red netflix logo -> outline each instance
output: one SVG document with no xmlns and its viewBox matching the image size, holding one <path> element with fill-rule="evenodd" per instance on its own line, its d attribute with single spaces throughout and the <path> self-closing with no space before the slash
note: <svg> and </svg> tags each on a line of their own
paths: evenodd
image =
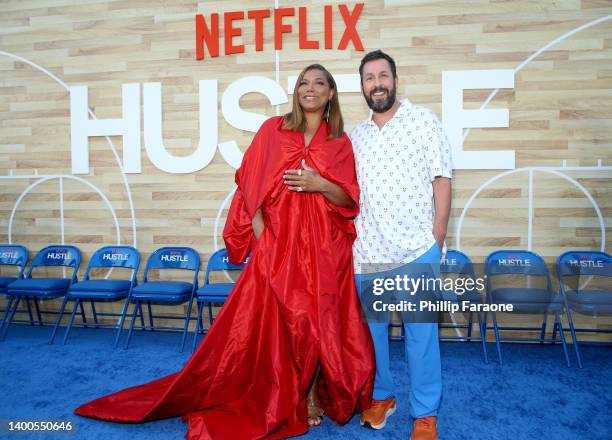
<svg viewBox="0 0 612 440">
<path fill-rule="evenodd" d="M 320 49 L 320 40 L 308 38 L 308 11 L 306 7 L 293 8 L 287 7 L 274 9 L 260 9 L 246 11 L 246 17 L 253 22 L 255 33 L 255 51 L 264 51 L 264 24 L 266 20 L 273 20 L 274 32 L 274 48 L 279 51 L 283 46 L 283 34 L 293 33 L 293 25 L 282 22 L 285 17 L 295 16 L 297 8 L 298 18 L 299 49 Z M 218 57 L 220 53 L 219 40 L 219 13 L 211 13 L 208 23 L 202 14 L 196 15 L 196 59 L 200 60 L 205 58 L 205 47 L 210 57 Z M 357 51 L 364 51 L 363 45 L 356 28 L 357 22 L 365 4 L 357 2 L 351 12 L 346 4 L 337 5 L 339 11 L 343 20 L 345 28 L 336 49 L 345 50 L 348 46 L 351 41 Z M 234 44 L 234 38 L 242 35 L 242 28 L 237 22 L 245 20 L 245 11 L 237 11 L 223 13 L 225 55 L 245 53 L 245 44 Z M 324 5 L 324 23 L 323 48 L 328 49 L 333 49 L 333 5 Z"/>
</svg>

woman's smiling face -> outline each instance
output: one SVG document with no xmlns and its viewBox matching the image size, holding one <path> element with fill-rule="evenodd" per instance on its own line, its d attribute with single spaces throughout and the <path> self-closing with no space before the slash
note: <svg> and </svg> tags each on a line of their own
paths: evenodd
<svg viewBox="0 0 612 440">
<path fill-rule="evenodd" d="M 304 75 L 298 87 L 298 97 L 300 105 L 304 112 L 323 112 L 334 93 L 323 72 L 317 69 L 309 69 Z"/>
</svg>

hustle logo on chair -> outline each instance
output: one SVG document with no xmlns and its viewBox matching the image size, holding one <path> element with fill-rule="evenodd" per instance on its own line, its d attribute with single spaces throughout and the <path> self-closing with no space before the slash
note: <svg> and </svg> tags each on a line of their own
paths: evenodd
<svg viewBox="0 0 612 440">
<path fill-rule="evenodd" d="M 5 261 L 13 261 L 19 258 L 19 253 L 14 250 L 15 249 L 9 248 L 0 248 L 0 260 Z"/>
<path fill-rule="evenodd" d="M 575 259 L 568 260 L 566 264 L 572 267 L 589 268 L 603 268 L 606 261 L 600 258 L 594 258 L 590 255 L 582 255 Z"/>
<path fill-rule="evenodd" d="M 161 255 L 160 256 L 160 261 L 169 262 L 188 262 L 189 260 L 188 256 L 184 253 L 180 251 L 170 251 Z"/>
<path fill-rule="evenodd" d="M 120 249 L 112 249 L 111 251 L 106 253 L 102 254 L 102 260 L 117 261 L 126 261 L 130 258 L 130 254 L 126 253 Z"/>
<path fill-rule="evenodd" d="M 509 266 L 524 267 L 528 267 L 532 265 L 530 259 L 515 255 L 509 255 L 505 258 L 499 258 L 496 263 L 500 266 Z"/>
<path fill-rule="evenodd" d="M 56 260 L 70 260 L 74 258 L 73 256 L 68 249 L 57 248 L 45 254 L 45 260 L 47 260 L 47 262 Z"/>
</svg>

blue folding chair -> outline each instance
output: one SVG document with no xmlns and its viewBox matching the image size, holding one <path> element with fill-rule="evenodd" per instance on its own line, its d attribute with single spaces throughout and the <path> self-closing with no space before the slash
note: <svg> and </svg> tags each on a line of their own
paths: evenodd
<svg viewBox="0 0 612 440">
<path fill-rule="evenodd" d="M 223 304 L 229 295 L 234 286 L 235 282 L 211 283 L 210 276 L 212 272 L 219 271 L 242 271 L 248 261 L 248 256 L 244 263 L 238 266 L 231 263 L 230 264 L 226 249 L 223 248 L 214 252 L 208 261 L 203 286 L 197 290 L 198 314 L 192 349 L 195 349 L 197 342 L 198 334 L 208 332 L 203 328 L 202 317 L 203 304 L 207 304 L 209 313 L 209 323 L 212 327 L 214 320 L 212 304 Z"/>
<path fill-rule="evenodd" d="M 7 294 L 7 286 L 18 279 L 22 279 L 24 271 L 28 258 L 28 251 L 24 246 L 18 245 L 0 245 L 0 266 L 16 266 L 18 271 L 17 276 L 0 276 L 0 294 Z M 8 316 L 8 312 L 12 305 L 12 297 L 7 297 L 7 304 L 0 326 L 0 333 L 3 329 Z M 30 320 L 32 320 L 31 309 L 29 309 L 30 313 Z"/>
<path fill-rule="evenodd" d="M 612 258 L 608 253 L 591 251 L 570 251 L 562 254 L 558 259 L 557 263 L 560 291 L 566 307 L 569 324 L 579 368 L 583 367 L 578 340 L 576 332 L 589 333 L 612 333 L 610 329 L 582 328 L 575 328 L 572 313 L 592 315 L 612 315 Z M 602 279 L 606 281 L 603 287 L 586 288 L 590 285 L 594 285 L 594 279 Z M 610 341 L 582 341 L 592 344 L 602 344 L 609 345 Z M 567 279 L 572 277 L 575 282 L 573 289 Z M 581 279 L 584 275 L 592 278 L 588 280 Z"/>
<path fill-rule="evenodd" d="M 442 289 L 441 296 L 443 301 L 449 301 L 453 303 L 458 304 L 463 308 L 463 305 L 470 306 L 470 304 L 482 304 L 485 299 L 485 294 L 477 291 L 475 287 L 475 283 L 476 277 L 473 264 L 471 260 L 465 253 L 452 249 L 448 249 L 445 257 L 442 261 L 440 267 L 441 274 L 453 274 L 458 275 L 460 279 L 469 280 L 473 283 L 474 287 L 466 290 L 448 290 Z M 439 340 L 459 340 L 469 342 L 473 340 L 480 340 L 482 345 L 485 363 L 488 363 L 488 356 L 486 346 L 486 342 L 484 324 L 484 312 L 476 311 L 480 333 L 479 337 L 472 335 L 473 323 L 473 311 L 468 311 L 468 324 L 440 324 L 440 328 L 461 329 L 466 329 L 468 336 L 441 336 Z"/>
<path fill-rule="evenodd" d="M 116 347 L 119 341 L 132 289 L 137 285 L 137 274 L 140 263 L 140 253 L 132 247 L 126 246 L 107 246 L 99 249 L 92 255 L 82 281 L 72 285 L 65 296 L 52 334 L 49 343 L 52 344 L 64 313 L 68 301 L 73 299 L 74 305 L 65 332 L 62 345 L 65 345 L 70 331 L 72 327 L 77 309 L 84 300 L 89 300 L 92 310 L 95 328 L 104 327 L 110 327 L 117 328 L 114 346 Z M 102 268 L 116 269 L 121 268 L 130 269 L 131 275 L 129 279 L 91 279 L 91 271 Z M 101 313 L 96 311 L 95 301 L 104 301 L 111 302 L 125 299 L 121 315 L 114 313 Z M 102 323 L 98 322 L 98 316 L 120 316 L 118 324 Z M 87 323 L 83 322 L 80 327 L 90 327 Z"/>
<path fill-rule="evenodd" d="M 498 327 L 496 312 L 492 311 L 493 326 L 500 365 L 503 364 L 501 348 L 501 341 L 514 341 L 518 342 L 531 341 L 548 342 L 552 343 L 561 342 L 567 365 L 570 366 L 569 357 L 560 316 L 564 311 L 564 305 L 560 295 L 553 289 L 550 275 L 544 260 L 534 252 L 522 250 L 500 250 L 492 253 L 485 259 L 485 270 L 487 277 L 487 296 L 490 304 L 512 304 L 514 313 L 543 314 L 544 318 L 542 327 Z M 526 285 L 519 287 L 493 287 L 493 281 L 501 276 L 513 276 L 524 280 Z M 500 337 L 500 330 L 525 331 L 540 331 L 540 338 Z M 557 326 L 561 329 L 559 338 L 546 339 L 546 318 L 548 314 L 555 314 L 554 330 Z M 544 281 L 544 287 L 532 287 L 531 284 Z"/>
<path fill-rule="evenodd" d="M 77 274 L 81 260 L 81 254 L 78 248 L 66 245 L 47 246 L 39 251 L 33 259 L 27 274 L 25 278 L 14 281 L 7 286 L 7 292 L 11 306 L 7 311 L 9 315 L 5 326 L 0 336 L 0 340 L 4 340 L 9 327 L 12 322 L 20 302 L 23 298 L 27 303 L 30 298 L 34 300 L 37 313 L 37 321 L 31 315 L 30 324 L 38 323 L 41 327 L 44 323 L 37 299 L 52 299 L 64 296 L 71 285 L 77 281 Z M 58 277 L 32 277 L 35 268 L 46 267 L 59 267 L 70 267 L 72 271 L 68 278 Z M 85 312 L 81 309 L 83 317 Z M 47 314 L 56 312 L 43 312 Z"/>
<path fill-rule="evenodd" d="M 198 276 L 200 265 L 200 256 L 194 249 L 186 247 L 164 247 L 155 251 L 148 259 L 141 284 L 132 289 L 132 294 L 129 301 L 135 304 L 131 319 L 131 323 L 127 338 L 126 347 L 127 349 L 134 329 L 153 330 L 157 329 L 170 330 L 180 330 L 176 327 L 154 325 L 154 318 L 171 319 L 181 319 L 180 317 L 172 316 L 153 315 L 151 304 L 168 305 L 176 305 L 188 303 L 187 313 L 184 319 L 183 334 L 181 344 L 181 351 L 183 351 L 188 329 L 193 301 L 198 285 Z M 193 271 L 194 273 L 192 282 L 178 281 L 149 281 L 149 271 L 158 269 L 160 273 L 165 269 L 177 269 Z M 147 303 L 149 319 L 149 325 L 145 325 L 142 303 Z M 137 315 L 141 322 L 140 326 L 135 325 Z"/>
</svg>

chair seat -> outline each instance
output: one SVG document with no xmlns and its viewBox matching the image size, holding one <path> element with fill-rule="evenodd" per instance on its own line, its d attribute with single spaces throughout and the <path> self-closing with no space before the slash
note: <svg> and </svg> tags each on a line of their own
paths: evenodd
<svg viewBox="0 0 612 440">
<path fill-rule="evenodd" d="M 512 304 L 513 308 L 512 312 L 523 313 L 560 313 L 564 311 L 564 306 L 561 302 L 541 303 L 527 303 L 513 302 Z"/>
<path fill-rule="evenodd" d="M 560 303 L 561 299 L 559 295 L 546 289 L 526 288 L 500 288 L 491 291 L 491 298 L 494 303 L 536 303 L 541 304 Z"/>
<path fill-rule="evenodd" d="M 17 277 L 0 277 L 0 289 L 4 288 L 9 284 L 17 280 Z"/>
<path fill-rule="evenodd" d="M 56 297 L 64 295 L 64 294 L 70 285 L 71 280 L 62 278 L 32 278 L 28 279 L 20 279 L 10 283 L 7 287 L 9 295 L 34 296 Z"/>
<path fill-rule="evenodd" d="M 128 295 L 131 284 L 131 282 L 126 280 L 87 280 L 75 284 L 70 287 L 68 294 L 69 297 L 74 298 L 101 299 L 117 299 L 126 297 Z"/>
<path fill-rule="evenodd" d="M 597 314 L 612 314 L 612 291 L 580 290 L 575 292 L 571 292 L 566 294 L 569 306 L 573 310 L 580 313 Z"/>
<path fill-rule="evenodd" d="M 131 282 L 127 280 L 86 280 L 75 284 L 70 287 L 70 292 L 77 291 L 94 291 L 103 292 L 107 291 L 110 292 L 129 291 L 131 284 Z"/>
<path fill-rule="evenodd" d="M 193 286 L 191 283 L 179 281 L 157 281 L 144 283 L 136 287 L 132 291 L 132 299 L 158 302 L 163 303 L 179 303 L 187 301 L 189 299 Z"/>
<path fill-rule="evenodd" d="M 500 288 L 491 291 L 491 302 L 495 304 L 512 304 L 515 312 L 531 313 L 542 312 L 559 312 L 563 310 L 563 304 L 560 296 L 546 289 L 528 288 Z"/>
<path fill-rule="evenodd" d="M 572 311 L 585 314 L 596 315 L 612 315 L 612 304 L 589 304 L 573 303 L 569 303 L 569 306 Z"/>
<path fill-rule="evenodd" d="M 576 292 L 572 292 L 566 294 L 568 302 L 572 303 L 591 304 L 612 305 L 612 291 L 579 290 Z"/>
<path fill-rule="evenodd" d="M 483 303 L 483 295 L 476 292 L 466 292 L 461 295 L 452 290 L 442 290 L 439 295 L 443 301 L 462 302 L 466 302 Z"/>
<path fill-rule="evenodd" d="M 208 284 L 198 289 L 197 293 L 198 297 L 198 301 L 203 302 L 221 302 L 225 301 L 235 285 L 234 283 L 216 283 L 214 284 Z"/>
</svg>

